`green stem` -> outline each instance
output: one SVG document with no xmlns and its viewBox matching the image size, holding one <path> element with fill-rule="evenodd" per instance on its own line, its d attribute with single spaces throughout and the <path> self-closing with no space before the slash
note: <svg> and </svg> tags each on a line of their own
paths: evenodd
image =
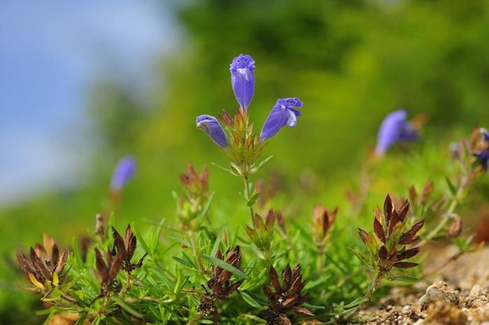
<svg viewBox="0 0 489 325">
<path fill-rule="evenodd" d="M 190 234 L 190 239 L 194 256 L 198 265 L 199 269 L 203 275 L 207 273 L 205 268 L 202 262 L 199 249 L 197 245 L 197 242 L 195 236 L 195 232 L 192 231 Z"/>
<path fill-rule="evenodd" d="M 243 175 L 244 185 L 244 196 L 247 202 L 247 206 L 253 223 L 254 213 L 253 206 L 250 202 L 252 195 L 252 194 L 248 179 L 248 175 L 244 174 L 246 175 Z"/>
<path fill-rule="evenodd" d="M 386 273 L 385 271 L 379 270 L 375 278 L 372 282 L 368 290 L 364 296 L 364 300 L 355 307 L 352 311 L 348 313 L 344 319 L 347 320 L 351 319 L 354 316 L 370 301 L 370 299 L 379 286 L 380 283 L 382 279 Z"/>
<path fill-rule="evenodd" d="M 431 231 L 419 242 L 419 246 L 423 246 L 424 245 L 432 239 L 437 236 L 437 235 L 440 231 L 446 225 L 450 218 L 448 217 L 452 214 L 459 203 L 458 199 L 460 190 L 459 190 L 455 196 L 453 198 L 450 204 L 450 205 L 445 213 L 445 216 L 432 231 Z"/>
</svg>

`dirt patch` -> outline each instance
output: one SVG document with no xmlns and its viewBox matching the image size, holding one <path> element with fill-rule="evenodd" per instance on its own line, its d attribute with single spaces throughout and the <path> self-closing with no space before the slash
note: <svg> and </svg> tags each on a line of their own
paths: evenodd
<svg viewBox="0 0 489 325">
<path fill-rule="evenodd" d="M 393 288 L 388 296 L 378 301 L 376 305 L 360 312 L 359 317 L 365 320 L 362 324 L 410 324 L 423 325 L 432 324 L 457 325 L 461 324 L 480 325 L 489 325 L 489 247 L 486 246 L 476 252 L 464 255 L 448 264 L 436 274 L 419 283 L 412 288 Z M 455 255 L 458 250 L 454 247 L 441 247 L 431 249 L 430 257 L 425 264 L 425 269 L 429 270 L 443 263 L 451 256 Z"/>
</svg>

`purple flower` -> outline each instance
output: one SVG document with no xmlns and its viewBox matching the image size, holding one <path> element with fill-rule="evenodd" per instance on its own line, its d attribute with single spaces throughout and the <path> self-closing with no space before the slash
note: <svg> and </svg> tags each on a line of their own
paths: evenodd
<svg viewBox="0 0 489 325">
<path fill-rule="evenodd" d="M 227 141 L 225 133 L 222 127 L 219 122 L 215 117 L 208 115 L 201 115 L 197 117 L 196 122 L 197 127 L 201 129 L 208 134 L 211 139 L 218 145 L 223 148 L 227 147 Z"/>
<path fill-rule="evenodd" d="M 379 130 L 377 142 L 375 150 L 376 155 L 380 156 L 384 155 L 387 150 L 395 143 L 401 141 L 413 141 L 419 139 L 419 136 L 417 131 L 410 122 L 406 121 L 407 113 L 403 110 L 399 110 L 391 113 L 386 116 L 383 121 L 381 125 Z"/>
<path fill-rule="evenodd" d="M 241 108 L 247 109 L 252 99 L 254 92 L 254 86 L 255 82 L 254 77 L 255 62 L 250 55 L 246 55 L 240 54 L 238 57 L 234 58 L 230 66 L 231 77 L 232 87 L 236 98 Z"/>
<path fill-rule="evenodd" d="M 481 164 L 484 170 L 487 171 L 489 163 L 489 132 L 485 129 L 480 127 L 480 131 L 482 135 L 481 147 L 480 151 L 474 154 L 474 155 L 478 160 Z"/>
<path fill-rule="evenodd" d="M 294 108 L 301 108 L 304 104 L 297 98 L 287 98 L 285 99 L 278 99 L 275 105 L 269 114 L 265 122 L 260 135 L 260 141 L 264 141 L 272 137 L 283 127 L 287 125 L 291 127 L 295 126 L 297 123 L 297 118 L 302 113 Z"/>
<path fill-rule="evenodd" d="M 111 181 L 110 186 L 111 190 L 116 191 L 120 191 L 125 184 L 132 178 L 136 170 L 136 162 L 134 157 L 130 156 L 126 156 L 121 158 L 117 164 L 114 170 Z"/>
</svg>

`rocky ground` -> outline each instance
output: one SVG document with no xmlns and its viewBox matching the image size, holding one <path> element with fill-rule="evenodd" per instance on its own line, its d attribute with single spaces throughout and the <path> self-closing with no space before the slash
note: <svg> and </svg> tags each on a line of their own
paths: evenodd
<svg viewBox="0 0 489 325">
<path fill-rule="evenodd" d="M 388 296 L 378 301 L 376 305 L 360 312 L 359 316 L 365 320 L 364 324 L 408 324 L 425 325 L 430 324 L 456 325 L 460 324 L 481 325 L 489 325 L 489 247 L 487 246 L 475 252 L 461 256 L 448 264 L 437 273 L 427 277 L 426 281 L 422 281 L 413 288 L 393 288 Z M 427 271 L 440 265 L 457 253 L 456 247 L 433 247 L 430 252 L 424 267 Z"/>
</svg>

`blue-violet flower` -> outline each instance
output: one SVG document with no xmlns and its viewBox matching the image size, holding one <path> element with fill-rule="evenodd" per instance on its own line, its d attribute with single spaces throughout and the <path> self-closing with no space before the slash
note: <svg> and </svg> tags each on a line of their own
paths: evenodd
<svg viewBox="0 0 489 325">
<path fill-rule="evenodd" d="M 417 131 L 409 121 L 406 121 L 407 113 L 403 110 L 397 110 L 387 115 L 384 119 L 380 127 L 375 151 L 376 155 L 381 156 L 395 143 L 401 141 L 413 141 L 419 139 L 419 136 Z"/>
<path fill-rule="evenodd" d="M 301 108 L 304 104 L 297 98 L 288 98 L 284 99 L 278 99 L 275 105 L 269 114 L 265 122 L 260 135 L 260 141 L 264 141 L 272 137 L 282 128 L 287 125 L 291 127 L 295 126 L 297 123 L 297 117 L 301 115 L 300 111 L 296 110 L 296 108 Z"/>
<path fill-rule="evenodd" d="M 227 141 L 225 133 L 221 125 L 218 120 L 214 117 L 209 115 L 201 115 L 196 118 L 196 123 L 197 127 L 201 129 L 208 134 L 209 137 L 218 145 L 223 148 L 227 148 Z"/>
<path fill-rule="evenodd" d="M 240 54 L 238 57 L 234 58 L 230 66 L 231 77 L 232 87 L 236 98 L 241 108 L 247 109 L 252 99 L 254 93 L 255 77 L 254 79 L 255 62 L 250 55 L 246 55 Z"/>
<path fill-rule="evenodd" d="M 487 171 L 489 162 L 489 131 L 483 128 L 480 128 L 480 133 L 482 134 L 482 138 L 480 142 L 480 150 L 474 154 L 475 156 L 481 164 L 484 170 Z"/>
<path fill-rule="evenodd" d="M 134 157 L 130 156 L 125 156 L 119 160 L 113 172 L 113 173 L 110 185 L 111 190 L 116 191 L 120 191 L 125 184 L 132 178 L 135 173 L 136 169 L 136 161 Z"/>
</svg>

